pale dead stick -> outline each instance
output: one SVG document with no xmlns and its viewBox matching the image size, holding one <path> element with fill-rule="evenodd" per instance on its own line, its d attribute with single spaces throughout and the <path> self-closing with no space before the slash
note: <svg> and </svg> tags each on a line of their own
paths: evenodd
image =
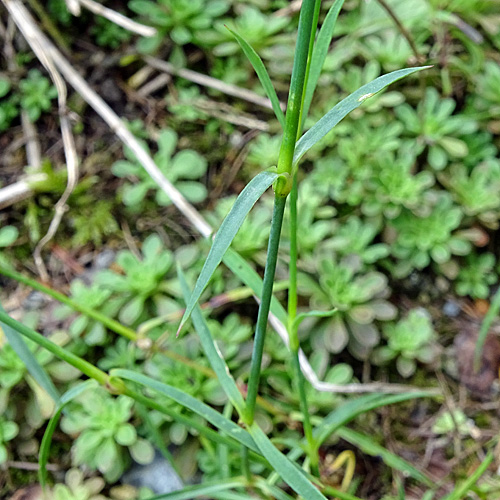
<svg viewBox="0 0 500 500">
<path fill-rule="evenodd" d="M 81 12 L 80 4 L 95 14 L 99 15 L 124 28 L 145 37 L 151 37 L 157 34 L 157 30 L 155 28 L 138 23 L 117 12 L 102 5 L 92 0 L 66 0 L 66 4 L 70 12 L 75 16 L 79 16 Z"/>
<path fill-rule="evenodd" d="M 23 109 L 21 111 L 21 123 L 25 140 L 26 148 L 26 153 L 28 165 L 37 169 L 41 168 L 41 150 L 37 135 L 36 129 L 34 125 L 29 119 L 27 111 Z M 16 71 L 18 67 L 16 60 L 16 55 L 12 44 L 12 40 L 15 32 L 15 23 L 10 22 L 6 28 L 1 21 L 0 23 L 0 35 L 4 40 L 3 52 L 7 61 L 7 66 L 9 71 Z M 0 199 L 1 197 L 1 190 L 0 191 Z"/>
<path fill-rule="evenodd" d="M 247 101 L 265 108 L 272 109 L 272 105 L 269 99 L 261 96 L 249 90 L 230 84 L 224 82 L 218 79 L 184 68 L 177 68 L 171 63 L 149 56 L 145 56 L 144 59 L 147 64 L 163 72 L 183 78 L 199 85 L 217 90 L 227 95 Z M 285 104 L 280 102 L 280 107 L 285 110 Z"/>
<path fill-rule="evenodd" d="M 143 150 L 137 140 L 128 130 L 120 119 L 104 101 L 101 97 L 96 94 L 40 31 L 38 37 L 43 37 L 55 64 L 66 79 L 87 102 L 104 120 L 118 136 L 134 153 L 138 160 L 153 179 L 198 231 L 203 236 L 208 239 L 214 230 L 210 226 L 202 217 L 184 198 L 170 182 L 165 178 L 149 155 Z M 358 393 L 371 392 L 398 392 L 416 390 L 416 388 L 398 385 L 391 389 L 391 384 L 376 384 L 376 388 L 371 384 L 349 384 L 350 391 L 345 385 L 331 384 L 320 381 L 308 361 L 304 353 L 300 350 L 300 359 L 301 369 L 312 385 L 318 390 L 324 392 L 354 392 Z M 1 0 L 18 22 L 30 24 L 33 29 L 39 31 L 34 22 L 33 18 L 18 0 Z M 286 344 L 288 339 L 286 328 L 272 313 L 269 320 L 282 339 Z"/>
<path fill-rule="evenodd" d="M 5 187 L 0 190 L 0 210 L 19 201 L 29 198 L 33 193 L 31 186 L 34 183 L 47 180 L 47 175 L 44 173 L 39 173 L 27 177 Z"/>
<path fill-rule="evenodd" d="M 58 110 L 67 168 L 67 185 L 61 197 L 54 207 L 54 216 L 45 235 L 38 243 L 34 251 L 34 260 L 42 280 L 48 281 L 48 274 L 41 255 L 42 249 L 54 236 L 67 209 L 66 204 L 78 181 L 78 160 L 70 125 L 67 115 L 66 103 L 67 91 L 66 84 L 55 67 L 46 44 L 47 39 L 43 36 L 34 23 L 25 22 L 19 5 L 6 0 L 4 2 L 18 28 L 24 36 L 40 61 L 47 70 L 57 90 L 58 96 Z"/>
</svg>

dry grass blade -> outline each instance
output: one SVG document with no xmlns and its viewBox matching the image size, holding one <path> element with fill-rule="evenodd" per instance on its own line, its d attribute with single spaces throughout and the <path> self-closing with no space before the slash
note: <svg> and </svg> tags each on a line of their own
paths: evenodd
<svg viewBox="0 0 500 500">
<path fill-rule="evenodd" d="M 5 208 L 19 201 L 29 198 L 33 193 L 30 184 L 32 183 L 45 181 L 47 178 L 46 174 L 41 173 L 39 174 L 35 174 L 15 183 L 0 189 L 0 209 Z"/>
<path fill-rule="evenodd" d="M 85 7 L 90 11 L 105 18 L 114 23 L 130 31 L 146 37 L 151 37 L 156 35 L 157 31 L 155 28 L 138 23 L 115 11 L 101 5 L 93 0 L 75 0 L 76 4 L 80 4 Z M 78 16 L 79 14 L 73 14 Z"/>
<path fill-rule="evenodd" d="M 183 78 L 199 85 L 217 90 L 223 93 L 252 103 L 268 109 L 273 109 L 271 102 L 268 98 L 263 97 L 249 90 L 239 87 L 235 85 L 229 84 L 217 79 L 188 69 L 178 68 L 167 62 L 147 55 L 144 59 L 147 64 L 161 71 Z M 285 103 L 279 103 L 283 111 L 285 108 Z"/>
</svg>

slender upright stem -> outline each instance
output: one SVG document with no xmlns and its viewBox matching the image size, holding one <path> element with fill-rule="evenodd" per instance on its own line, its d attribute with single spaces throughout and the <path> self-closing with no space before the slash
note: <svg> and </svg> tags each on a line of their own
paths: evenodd
<svg viewBox="0 0 500 500">
<path fill-rule="evenodd" d="M 304 432 L 308 445 L 307 453 L 311 464 L 311 470 L 314 475 L 319 476 L 319 461 L 316 444 L 313 433 L 306 393 L 305 379 L 300 367 L 299 354 L 300 347 L 296 322 L 298 300 L 297 285 L 297 262 L 298 258 L 297 237 L 297 216 L 298 182 L 297 172 L 294 171 L 292 189 L 290 193 L 290 254 L 289 277 L 288 312 L 288 326 L 289 342 L 292 358 L 293 378 L 299 397 L 300 406 L 303 417 L 303 424 Z M 303 87 L 302 100 L 300 109 L 296 140 L 300 138 L 305 120 L 303 104 L 310 71 L 314 43 L 321 5 L 321 0 L 316 0 L 315 3 L 308 49 L 308 54 Z"/>
<path fill-rule="evenodd" d="M 298 256 L 297 241 L 297 198 L 298 194 L 297 177 L 296 173 L 294 177 L 292 190 L 290 194 L 290 254 L 289 275 L 288 316 L 288 326 L 289 342 L 292 359 L 293 375 L 293 379 L 298 392 L 300 405 L 303 418 L 303 424 L 304 432 L 308 445 L 307 453 L 310 460 L 311 470 L 314 475 L 319 476 L 317 448 L 313 433 L 306 393 L 305 378 L 301 370 L 299 358 L 299 351 L 300 347 L 298 335 L 298 329 L 296 325 L 295 319 L 297 315 L 297 260 Z"/>
<path fill-rule="evenodd" d="M 261 368 L 262 357 L 276 265 L 284 211 L 287 197 L 292 187 L 292 165 L 299 123 L 309 50 L 315 7 L 317 0 L 304 0 L 301 8 L 295 54 L 290 86 L 284 131 L 278 161 L 277 169 L 278 173 L 283 174 L 274 184 L 275 198 L 269 243 L 263 282 L 263 291 L 259 308 L 256 329 L 244 419 L 246 425 L 251 425 L 254 419 L 255 407 Z"/>
<path fill-rule="evenodd" d="M 292 171 L 293 156 L 297 137 L 304 86 L 314 14 L 316 0 L 304 0 L 302 6 L 299 20 L 298 33 L 287 107 L 285 127 L 279 155 L 277 169 L 278 173 L 285 173 L 290 175 Z M 275 187 L 275 192 L 284 196 L 289 194 L 291 187 L 291 183 L 286 183 L 280 180 Z"/>
<path fill-rule="evenodd" d="M 283 217 L 286 201 L 286 197 L 276 195 L 275 198 L 266 263 L 263 281 L 263 289 L 258 314 L 250 372 L 250 376 L 248 386 L 245 413 L 245 424 L 250 425 L 253 423 L 259 382 L 264 344 L 271 299 L 280 239 Z"/>
</svg>

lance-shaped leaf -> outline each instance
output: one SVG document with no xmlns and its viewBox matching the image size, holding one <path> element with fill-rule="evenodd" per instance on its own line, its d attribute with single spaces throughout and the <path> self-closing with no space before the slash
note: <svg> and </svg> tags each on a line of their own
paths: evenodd
<svg viewBox="0 0 500 500">
<path fill-rule="evenodd" d="M 59 401 L 59 394 L 52 381 L 46 372 L 29 349 L 21 334 L 7 324 L 0 322 L 0 328 L 4 333 L 10 345 L 25 365 L 28 371 L 35 380 L 47 393 L 56 403 Z M 5 311 L 0 303 L 0 311 L 5 312 Z"/>
<path fill-rule="evenodd" d="M 130 370 L 122 369 L 115 369 L 110 372 L 111 376 L 133 381 L 161 393 L 171 399 L 199 415 L 220 430 L 226 433 L 249 449 L 259 453 L 259 450 L 250 435 L 242 428 L 209 406 L 179 389 L 155 380 L 142 374 Z"/>
<path fill-rule="evenodd" d="M 466 497 L 467 493 L 475 486 L 477 482 L 486 471 L 494 459 L 494 454 L 490 451 L 482 461 L 475 471 L 464 481 L 457 485 L 453 491 L 448 495 L 442 498 L 442 500 L 460 500 Z"/>
<path fill-rule="evenodd" d="M 228 367 L 212 337 L 211 333 L 199 307 L 195 305 L 192 314 L 194 325 L 199 337 L 204 351 L 222 387 L 229 399 L 241 416 L 243 412 L 245 404 L 242 396 L 238 389 L 234 380 L 229 371 Z M 186 301 L 189 299 L 189 288 L 186 282 L 182 269 L 178 266 L 177 271 L 182 290 Z"/>
<path fill-rule="evenodd" d="M 338 124 L 346 115 L 358 107 L 365 101 L 383 89 L 390 84 L 404 77 L 416 72 L 431 67 L 429 66 L 423 66 L 425 67 L 409 68 L 395 71 L 377 78 L 371 82 L 363 86 L 336 105 L 300 138 L 296 145 L 293 162 L 296 164 L 306 152 L 310 149 Z"/>
<path fill-rule="evenodd" d="M 262 294 L 263 282 L 261 276 L 248 264 L 246 260 L 235 251 L 233 249 L 229 248 L 223 259 L 224 264 L 247 286 L 253 291 L 256 296 L 260 299 Z M 271 301 L 270 311 L 286 326 L 288 319 L 287 312 L 273 294 Z"/>
<path fill-rule="evenodd" d="M 186 305 L 186 309 L 177 332 L 178 334 L 189 317 L 212 276 L 252 207 L 263 194 L 279 176 L 277 173 L 265 171 L 260 173 L 245 187 L 236 200 L 229 213 L 224 220 L 220 228 L 216 234 L 210 251 L 189 300 Z"/>
<path fill-rule="evenodd" d="M 335 0 L 331 6 L 319 31 L 312 55 L 311 59 L 310 70 L 305 93 L 302 115 L 305 122 L 315 90 L 328 53 L 328 50 L 332 40 L 334 28 L 340 11 L 344 3 L 344 0 Z"/>
<path fill-rule="evenodd" d="M 246 479 L 241 477 L 239 478 L 232 478 L 224 480 L 220 479 L 213 481 L 207 482 L 197 485 L 191 485 L 187 486 L 181 490 L 165 494 L 149 497 L 148 500 L 190 500 L 201 497 L 205 498 L 212 497 L 217 494 L 228 490 L 245 487 L 246 483 Z"/>
<path fill-rule="evenodd" d="M 314 432 L 314 437 L 317 443 L 321 444 L 333 433 L 342 426 L 345 425 L 359 415 L 380 407 L 385 406 L 418 398 L 435 396 L 432 393 L 425 391 L 419 392 L 409 392 L 401 394 L 367 394 L 348 401 L 339 406 L 323 419 Z"/>
<path fill-rule="evenodd" d="M 241 48 L 253 67 L 270 101 L 275 114 L 283 129 L 285 126 L 285 116 L 281 108 L 280 102 L 277 95 L 268 73 L 261 58 L 248 42 L 236 32 L 226 26 L 226 27 L 236 39 Z"/>
<path fill-rule="evenodd" d="M 262 453 L 282 479 L 297 493 L 307 500 L 327 500 L 325 496 L 313 485 L 302 471 L 275 447 L 266 435 L 255 422 L 248 430 Z"/>
</svg>

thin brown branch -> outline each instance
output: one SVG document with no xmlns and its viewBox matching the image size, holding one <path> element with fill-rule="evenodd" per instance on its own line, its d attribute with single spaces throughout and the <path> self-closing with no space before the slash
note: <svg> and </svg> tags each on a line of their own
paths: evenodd
<svg viewBox="0 0 500 500">
<path fill-rule="evenodd" d="M 414 40 L 411 34 L 407 29 L 402 23 L 390 5 L 384 0 L 377 0 L 383 9 L 384 9 L 394 22 L 403 36 L 407 41 L 415 57 L 417 63 L 421 63 L 425 62 L 425 57 L 419 53 L 418 49 Z"/>
</svg>

